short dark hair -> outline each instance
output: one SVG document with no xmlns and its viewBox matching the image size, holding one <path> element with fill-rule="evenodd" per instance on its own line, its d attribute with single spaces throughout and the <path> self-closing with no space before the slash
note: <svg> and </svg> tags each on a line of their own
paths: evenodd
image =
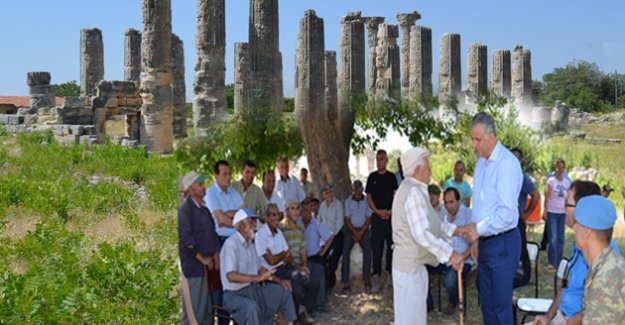
<svg viewBox="0 0 625 325">
<path fill-rule="evenodd" d="M 286 156 L 279 156 L 277 160 L 277 162 L 287 162 L 288 164 L 288 157 Z"/>
<path fill-rule="evenodd" d="M 558 157 L 555 162 L 554 166 L 558 164 L 558 163 L 562 163 L 565 168 L 566 166 L 566 164 L 563 158 L 562 157 Z"/>
<path fill-rule="evenodd" d="M 598 184 L 594 182 L 582 180 L 576 180 L 571 183 L 569 190 L 574 190 L 574 200 L 576 204 L 581 198 L 592 195 L 601 195 L 601 190 Z"/>
<path fill-rule="evenodd" d="M 242 166 L 242 170 L 243 170 L 247 167 L 248 167 L 256 169 L 257 167 L 255 163 L 251 160 L 244 160 Z"/>
<path fill-rule="evenodd" d="M 214 164 L 213 169 L 214 175 L 218 175 L 220 170 L 219 171 L 220 166 L 225 166 L 229 167 L 230 166 L 228 162 L 225 160 L 219 160 Z"/>
<path fill-rule="evenodd" d="M 270 174 L 274 175 L 275 177 L 275 172 L 273 170 L 269 169 L 270 170 L 265 170 L 262 174 L 262 178 L 261 178 L 264 182 L 265 177 Z"/>
<path fill-rule="evenodd" d="M 609 243 L 611 241 L 613 234 L 613 228 L 608 228 L 610 229 L 597 230 L 593 230 L 596 234 L 597 239 L 605 243 Z"/>
<path fill-rule="evenodd" d="M 523 154 L 522 150 L 518 147 L 515 147 L 512 149 L 511 150 L 512 153 L 517 152 L 522 159 L 524 157 Z"/>
<path fill-rule="evenodd" d="M 300 172 L 303 172 L 308 173 L 308 169 L 304 167 L 302 168 L 301 168 Z"/>
<path fill-rule="evenodd" d="M 459 164 L 462 164 L 464 168 L 465 166 L 465 165 L 463 161 L 461 160 L 457 160 L 454 165 L 454 167 Z"/>
<path fill-rule="evenodd" d="M 448 192 L 453 192 L 454 194 L 455 199 L 459 201 L 460 199 L 460 195 L 459 191 L 455 188 L 453 187 L 449 187 L 444 191 L 444 195 L 445 197 Z"/>
<path fill-rule="evenodd" d="M 386 151 L 383 149 L 379 149 L 378 151 L 377 149 L 376 156 L 382 154 L 386 156 L 388 156 Z"/>
</svg>

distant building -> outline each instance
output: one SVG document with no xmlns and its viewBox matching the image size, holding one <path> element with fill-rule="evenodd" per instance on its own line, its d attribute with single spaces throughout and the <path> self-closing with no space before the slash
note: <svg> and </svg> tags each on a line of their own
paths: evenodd
<svg viewBox="0 0 625 325">
<path fill-rule="evenodd" d="M 0 96 L 0 114 L 16 114 L 19 108 L 30 108 L 30 96 Z M 55 97 L 56 106 L 61 106 L 64 101 L 62 97 Z"/>
</svg>

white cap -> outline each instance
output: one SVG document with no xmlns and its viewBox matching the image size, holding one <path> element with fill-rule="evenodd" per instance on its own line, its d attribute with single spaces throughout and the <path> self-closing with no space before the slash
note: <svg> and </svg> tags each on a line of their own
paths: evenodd
<svg viewBox="0 0 625 325">
<path fill-rule="evenodd" d="M 185 175 L 182 181 L 184 191 L 187 191 L 192 184 L 198 182 L 203 182 L 205 179 L 205 177 L 198 173 L 194 171 L 191 171 Z"/>
<path fill-rule="evenodd" d="M 235 227 L 237 223 L 248 218 L 260 219 L 259 218 L 259 216 L 258 216 L 251 211 L 251 210 L 247 208 L 242 208 L 244 209 L 239 209 L 235 214 L 232 223 L 233 227 Z"/>
<path fill-rule="evenodd" d="M 404 176 L 408 177 L 412 176 L 418 164 L 423 163 L 425 159 L 429 157 L 430 154 L 428 150 L 418 147 L 408 149 L 408 150 L 401 155 L 400 159 Z"/>
</svg>

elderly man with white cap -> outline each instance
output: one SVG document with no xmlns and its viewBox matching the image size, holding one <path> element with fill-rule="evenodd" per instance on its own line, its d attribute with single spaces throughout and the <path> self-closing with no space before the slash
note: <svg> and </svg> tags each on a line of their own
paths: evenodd
<svg viewBox="0 0 625 325">
<path fill-rule="evenodd" d="M 210 212 L 204 205 L 203 200 L 206 190 L 204 183 L 205 177 L 192 170 L 183 177 L 183 188 L 188 194 L 187 198 L 178 211 L 178 217 L 179 255 L 182 273 L 186 279 L 186 285 L 183 280 L 181 299 L 182 307 L 182 324 L 190 324 L 194 318 L 198 324 L 212 324 L 211 305 L 211 300 L 206 281 L 205 268 L 212 270 L 219 269 L 219 248 L 218 237 L 215 230 L 215 224 Z"/>
<path fill-rule="evenodd" d="M 259 260 L 253 240 L 255 235 L 257 216 L 251 210 L 244 208 L 237 211 L 232 219 L 233 227 L 238 231 L 225 241 L 221 251 L 221 266 L 220 273 L 224 291 L 224 307 L 238 324 L 271 324 L 275 314 L 279 309 L 284 321 L 290 324 L 297 318 L 293 301 L 290 293 L 291 287 L 290 283 L 274 275 L 275 269 L 269 271 L 259 265 Z"/>
<path fill-rule="evenodd" d="M 460 234 L 461 228 L 441 220 L 429 202 L 428 189 L 431 173 L 429 162 L 429 152 L 421 148 L 411 148 L 400 156 L 403 173 L 405 177 L 395 195 L 392 208 L 392 222 L 394 247 L 393 254 L 394 319 L 394 324 L 398 325 L 411 324 L 427 324 L 427 313 L 426 300 L 428 289 L 428 275 L 425 264 L 434 266 L 449 261 L 454 269 L 461 270 L 463 265 L 463 257 L 454 251 L 449 241 L 452 237 Z"/>
<path fill-rule="evenodd" d="M 586 274 L 583 301 L 583 324 L 625 324 L 625 260 L 610 245 L 616 218 L 616 209 L 610 201 L 599 195 L 593 195 L 582 198 L 578 201 L 573 214 L 575 220 L 574 229 L 576 247 L 582 251 L 589 268 Z"/>
</svg>

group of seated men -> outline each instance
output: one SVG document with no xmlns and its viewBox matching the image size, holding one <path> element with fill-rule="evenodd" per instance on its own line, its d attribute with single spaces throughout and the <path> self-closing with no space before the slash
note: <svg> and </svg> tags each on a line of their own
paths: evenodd
<svg viewBox="0 0 625 325">
<path fill-rule="evenodd" d="M 288 173 L 286 179 L 271 172 L 264 172 L 262 189 L 253 184 L 255 165 L 251 162 L 244 162 L 241 180 L 231 186 L 229 164 L 225 161 L 218 161 L 214 167 L 215 183 L 207 190 L 204 184 L 205 177 L 195 172 L 188 173 L 183 179 L 182 185 L 187 194 L 187 199 L 179 209 L 179 250 L 181 269 L 185 279 L 181 296 L 183 316 L 182 323 L 212 324 L 212 304 L 222 306 L 238 324 L 270 324 L 277 311 L 285 323 L 311 324 L 316 314 L 328 311 L 326 278 L 328 262 L 335 239 L 341 234 L 342 242 L 343 211 L 341 202 L 337 200 L 341 218 L 328 228 L 319 219 L 319 215 L 328 215 L 328 202 L 324 201 L 320 209 L 320 201 L 313 197 L 303 197 L 296 191 L 289 190 L 289 181 L 296 180 Z M 366 223 L 370 217 L 370 209 L 361 209 L 362 213 L 346 222 L 357 237 L 348 236 L 353 247 L 354 241 L 364 243 Z M 206 275 L 212 272 L 218 272 L 223 289 L 212 295 L 208 290 L 209 286 L 214 287 Z M 356 194 L 363 203 L 362 183 L 357 181 L 354 185 Z M 326 186 L 322 192 L 328 200 L 332 197 L 332 186 Z M 349 279 L 349 265 L 344 270 L 344 279 Z M 363 275 L 371 267 L 363 267 Z M 261 203 L 253 207 L 255 201 Z"/>
</svg>

